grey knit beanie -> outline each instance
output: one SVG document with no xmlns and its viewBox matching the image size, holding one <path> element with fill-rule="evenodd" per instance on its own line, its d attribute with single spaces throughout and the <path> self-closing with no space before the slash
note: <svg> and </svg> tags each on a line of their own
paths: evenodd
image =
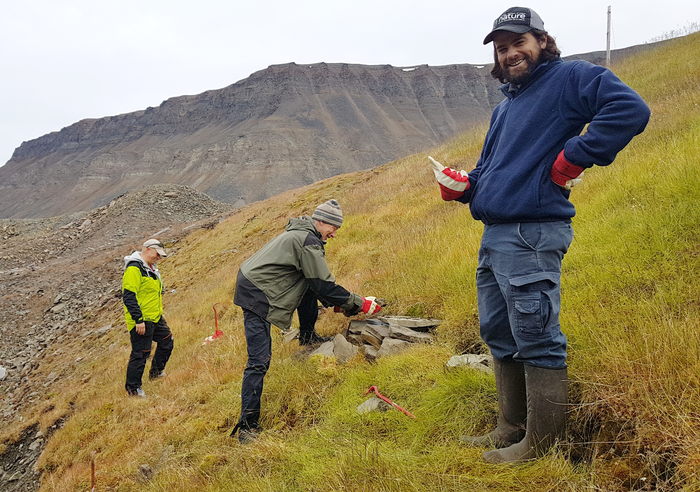
<svg viewBox="0 0 700 492">
<path fill-rule="evenodd" d="M 316 207 L 311 219 L 320 221 L 334 226 L 340 228 L 343 221 L 343 214 L 339 204 L 334 198 Z"/>
</svg>

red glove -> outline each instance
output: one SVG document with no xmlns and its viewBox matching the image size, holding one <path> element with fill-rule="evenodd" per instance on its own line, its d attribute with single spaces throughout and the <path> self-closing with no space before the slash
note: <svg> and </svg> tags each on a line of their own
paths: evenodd
<svg viewBox="0 0 700 492">
<path fill-rule="evenodd" d="M 442 165 L 430 156 L 429 157 L 433 171 L 440 187 L 442 199 L 446 201 L 454 200 L 461 197 L 470 185 L 468 176 L 466 171 L 456 171 Z"/>
<path fill-rule="evenodd" d="M 571 163 L 565 158 L 563 149 L 558 155 L 550 171 L 550 177 L 553 182 L 564 189 L 569 190 L 574 186 L 581 182 L 584 172 L 584 168 Z"/>
<path fill-rule="evenodd" d="M 363 297 L 363 304 L 361 309 L 365 314 L 372 315 L 380 311 L 382 307 L 376 303 L 376 297 Z"/>
</svg>

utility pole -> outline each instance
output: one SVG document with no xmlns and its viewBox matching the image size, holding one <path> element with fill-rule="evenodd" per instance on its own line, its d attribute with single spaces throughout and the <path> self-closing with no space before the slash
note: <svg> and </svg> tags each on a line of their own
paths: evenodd
<svg viewBox="0 0 700 492">
<path fill-rule="evenodd" d="M 611 62 L 610 49 L 610 43 L 611 21 L 611 6 L 608 6 L 607 11 L 607 36 L 606 59 L 606 67 L 610 67 Z"/>
</svg>

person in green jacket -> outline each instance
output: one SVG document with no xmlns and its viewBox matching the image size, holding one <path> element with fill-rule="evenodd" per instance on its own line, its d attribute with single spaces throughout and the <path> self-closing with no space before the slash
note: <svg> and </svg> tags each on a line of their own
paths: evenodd
<svg viewBox="0 0 700 492">
<path fill-rule="evenodd" d="M 240 266 L 233 302 L 243 309 L 248 361 L 244 373 L 241 396 L 242 400 L 240 420 L 232 432 L 232 438 L 240 428 L 239 441 L 244 444 L 256 439 L 259 431 L 260 403 L 264 377 L 269 369 L 271 357 L 271 342 L 270 329 L 272 324 L 285 331 L 290 329 L 294 310 L 299 314 L 299 343 L 304 346 L 319 343 L 330 339 L 318 335 L 315 330 L 319 301 L 326 307 L 335 306 L 335 310 L 350 316 L 363 312 L 371 315 L 382 309 L 373 297 L 363 297 L 347 290 L 336 283 L 326 262 L 324 245 L 326 240 L 335 236 L 343 221 L 342 212 L 337 200 L 330 200 L 317 207 L 312 215 L 290 219 L 284 232 L 268 243 Z"/>
<path fill-rule="evenodd" d="M 127 327 L 130 335 L 132 349 L 127 368 L 125 389 L 130 396 L 146 397 L 142 387 L 142 378 L 146 363 L 151 353 L 151 345 L 154 340 L 157 345 L 149 373 L 149 380 L 165 376 L 164 369 L 173 349 L 173 336 L 163 315 L 162 295 L 164 291 L 161 276 L 156 264 L 157 259 L 167 256 L 162 243 L 156 239 L 150 239 L 143 244 L 142 249 L 124 258 L 125 268 L 122 285 L 122 296 Z"/>
</svg>

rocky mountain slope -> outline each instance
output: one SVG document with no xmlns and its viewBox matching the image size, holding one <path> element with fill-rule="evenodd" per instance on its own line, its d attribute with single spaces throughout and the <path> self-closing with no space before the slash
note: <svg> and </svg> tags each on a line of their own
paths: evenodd
<svg viewBox="0 0 700 492">
<path fill-rule="evenodd" d="M 49 217 L 103 206 L 116 196 L 139 186 L 172 183 L 191 186 L 219 201 L 240 205 L 258 200 L 341 173 L 367 169 L 432 146 L 486 119 L 501 98 L 487 66 L 457 65 L 437 67 L 422 66 L 407 68 L 342 64 L 274 65 L 226 88 L 166 100 L 159 107 L 106 118 L 85 120 L 21 145 L 0 172 L 0 217 L 15 218 Z"/>
<path fill-rule="evenodd" d="M 181 237 L 199 228 L 212 227 L 233 210 L 229 205 L 215 201 L 192 188 L 174 185 L 158 185 L 119 196 L 105 206 L 89 211 L 46 219 L 0 220 L 0 429 L 6 428 L 26 410 L 38 404 L 57 379 L 80 377 L 80 364 L 86 357 L 110 350 L 111 339 L 123 337 L 121 318 L 121 278 L 124 256 L 132 252 L 149 237 L 158 236 L 172 252 Z M 18 440 L 0 445 L 0 491 L 37 490 L 39 475 L 34 465 L 47 439 L 35 424 L 23 432 Z M 106 311 L 116 322 L 96 328 L 85 321 Z M 56 358 L 74 363 L 52 368 Z M 51 429 L 60 428 L 60 420 Z"/>
</svg>

